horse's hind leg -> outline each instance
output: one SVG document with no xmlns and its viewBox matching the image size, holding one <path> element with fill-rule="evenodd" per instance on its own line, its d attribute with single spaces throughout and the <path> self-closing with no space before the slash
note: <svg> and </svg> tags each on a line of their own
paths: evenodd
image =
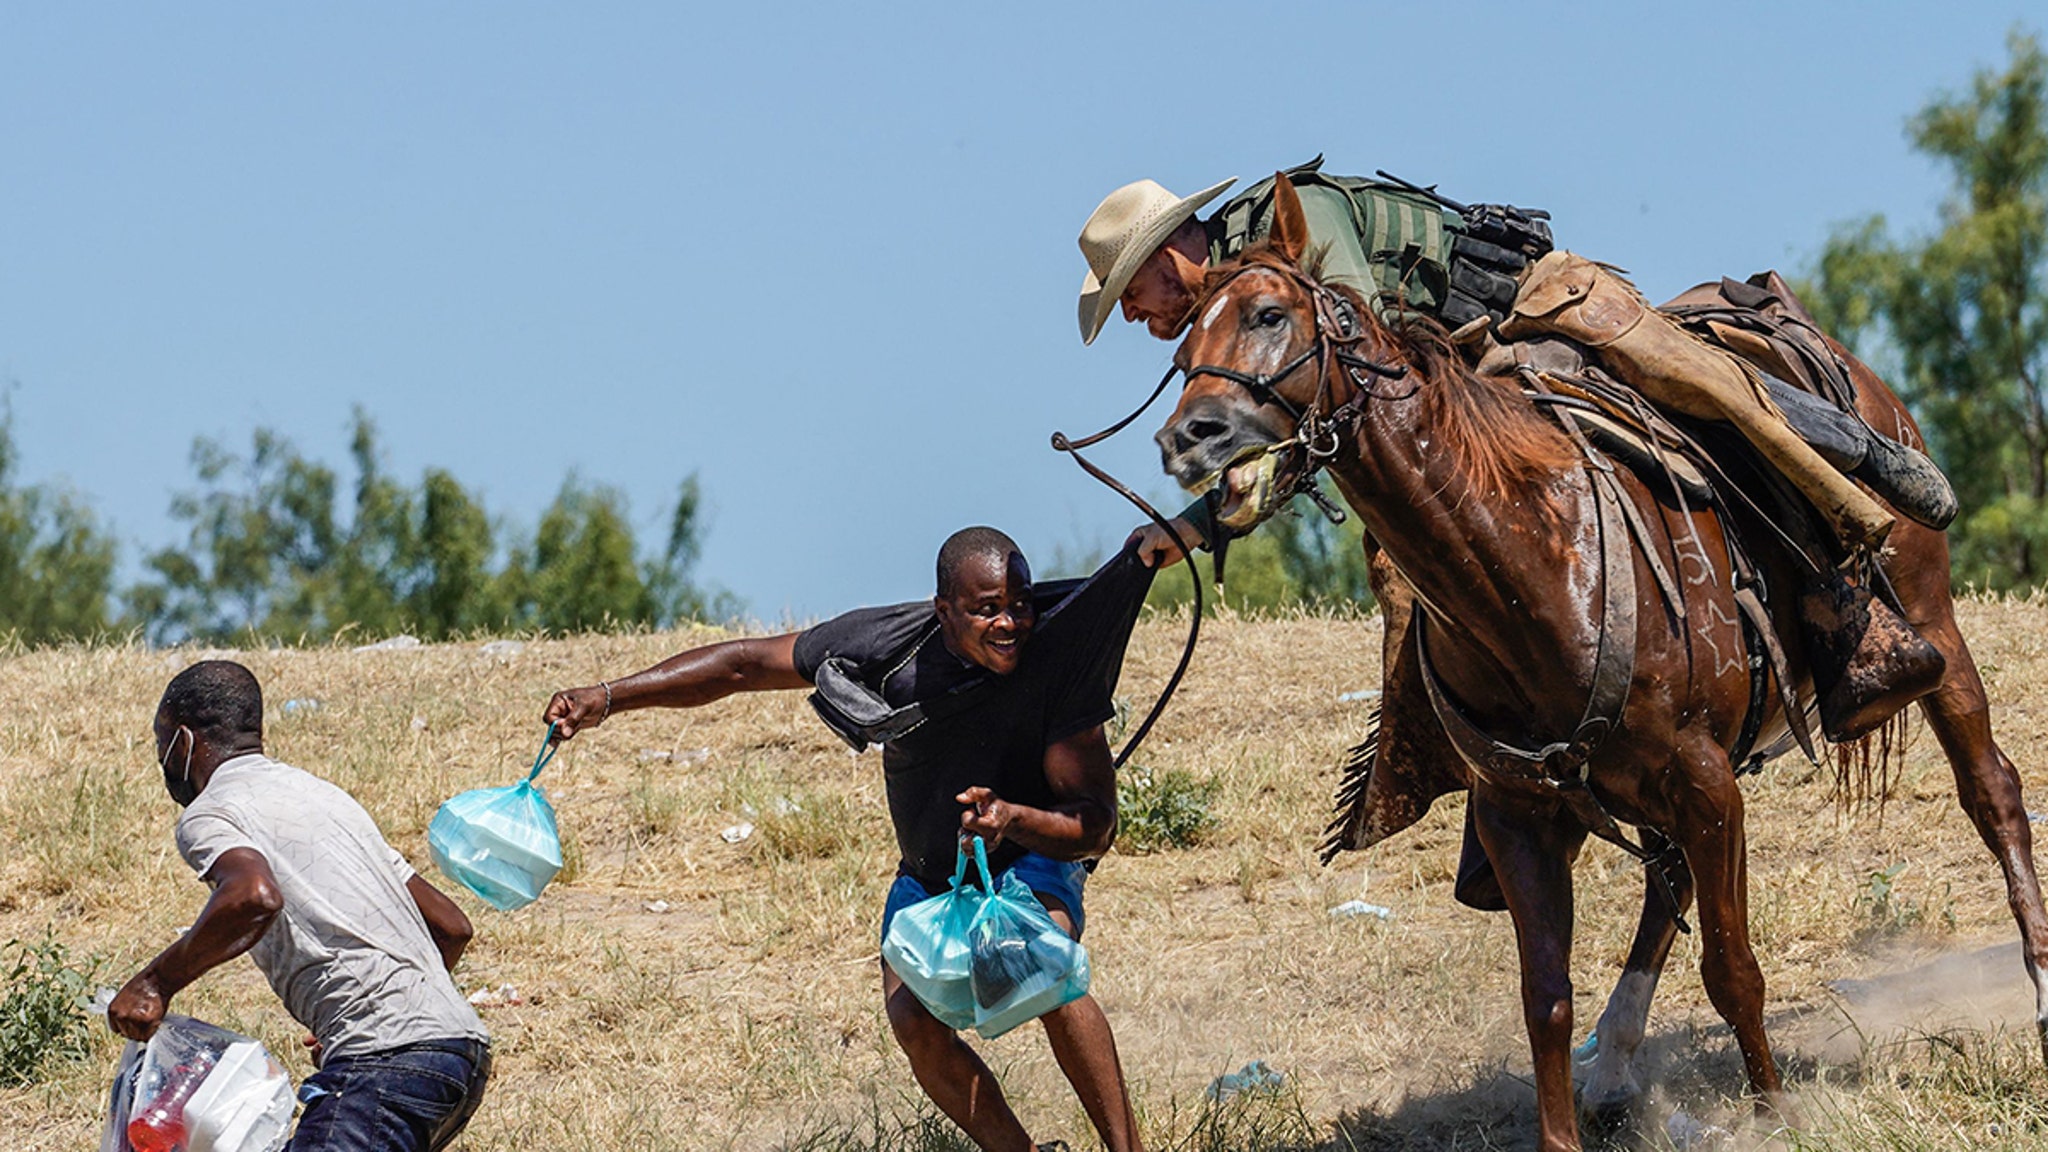
<svg viewBox="0 0 2048 1152">
<path fill-rule="evenodd" d="M 1741 1050 L 1750 1086 L 1760 1095 L 1759 1108 L 1781 1106 L 1781 1083 L 1763 1026 L 1764 981 L 1748 935 L 1746 853 L 1743 798 L 1722 750 L 1716 745 L 1695 749 L 1690 770 L 1694 784 L 1681 803 L 1677 831 L 1697 886 L 1702 954 L 1702 981 L 1716 1010 L 1731 1027 Z"/>
<path fill-rule="evenodd" d="M 2048 1061 L 2048 922 L 2033 856 L 2031 831 L 2016 770 L 1992 737 L 1985 691 L 1973 660 L 1950 611 L 1942 611 L 1937 620 L 1913 623 L 1940 650 L 1949 662 L 1943 684 L 1922 701 L 1923 711 L 1953 769 L 1960 803 L 2004 873 L 2008 903 L 2020 929 L 2023 959 L 2034 988 L 2037 1031 L 2041 1039 L 2044 1061 Z"/>
<path fill-rule="evenodd" d="M 1595 1057 L 1581 1087 L 1581 1106 L 1593 1123 L 1608 1130 L 1620 1127 L 1643 1098 L 1643 1088 L 1635 1073 L 1635 1058 L 1646 1033 L 1648 1010 L 1677 932 L 1677 919 L 1690 908 L 1693 897 L 1693 877 L 1672 843 L 1657 832 L 1644 829 L 1644 847 L 1663 858 L 1645 867 L 1645 891 L 1641 919 L 1623 971 L 1597 1024 Z M 1659 868 L 1670 886 L 1669 895 L 1659 877 Z"/>
</svg>

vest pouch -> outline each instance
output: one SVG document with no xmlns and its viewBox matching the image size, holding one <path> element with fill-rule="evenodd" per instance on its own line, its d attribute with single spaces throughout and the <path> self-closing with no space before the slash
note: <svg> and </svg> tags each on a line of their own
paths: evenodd
<svg viewBox="0 0 2048 1152">
<path fill-rule="evenodd" d="M 893 708 L 874 690 L 857 679 L 851 663 L 843 658 L 831 657 L 820 663 L 814 675 L 815 690 L 808 699 L 814 709 L 831 730 L 858 753 L 872 744 L 883 744 L 906 734 L 927 718 L 921 704 L 914 702 L 902 708 Z"/>
</svg>

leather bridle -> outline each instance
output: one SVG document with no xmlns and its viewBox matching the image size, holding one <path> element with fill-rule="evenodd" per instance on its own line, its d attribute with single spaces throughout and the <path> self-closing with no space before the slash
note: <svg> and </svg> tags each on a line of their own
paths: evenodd
<svg viewBox="0 0 2048 1152">
<path fill-rule="evenodd" d="M 1376 384 L 1408 377 L 1409 367 L 1378 362 L 1357 350 L 1368 334 L 1349 298 L 1293 267 L 1260 263 L 1244 265 L 1210 288 L 1190 311 L 1191 315 L 1240 277 L 1259 269 L 1290 279 L 1311 300 L 1315 326 L 1313 338 L 1298 354 L 1270 373 L 1254 374 L 1213 363 L 1184 368 L 1184 388 L 1203 376 L 1213 376 L 1243 387 L 1257 406 L 1277 406 L 1295 425 L 1294 437 L 1265 446 L 1265 452 L 1298 446 L 1305 458 L 1286 497 L 1306 494 L 1335 524 L 1346 518 L 1314 482 L 1314 475 L 1340 450 L 1343 433 L 1361 417 L 1371 399 L 1397 401 L 1415 395 L 1416 384 L 1396 395 L 1381 393 Z M 1319 365 L 1315 395 L 1305 409 L 1281 394 L 1277 386 L 1311 363 Z M 1332 381 L 1341 378 L 1350 385 L 1350 396 L 1332 407 Z M 1161 388 L 1180 370 L 1177 365 L 1162 382 Z"/>
</svg>

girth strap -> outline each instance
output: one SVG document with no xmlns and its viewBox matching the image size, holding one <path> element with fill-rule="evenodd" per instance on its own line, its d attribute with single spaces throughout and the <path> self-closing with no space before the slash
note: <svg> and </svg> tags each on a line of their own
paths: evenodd
<svg viewBox="0 0 2048 1152">
<path fill-rule="evenodd" d="M 1645 861 L 1648 853 L 1630 840 L 1587 785 L 1590 760 L 1609 733 L 1619 724 L 1633 678 L 1637 635 L 1637 600 L 1634 555 L 1622 503 L 1626 498 L 1611 473 L 1588 467 L 1595 497 L 1603 570 L 1603 595 L 1599 642 L 1588 702 L 1580 723 L 1570 738 L 1533 749 L 1518 747 L 1487 735 L 1447 697 L 1427 652 L 1428 611 L 1417 618 L 1416 635 L 1420 679 L 1451 744 L 1477 777 L 1492 783 L 1539 782 L 1548 785 L 1592 833 Z"/>
</svg>

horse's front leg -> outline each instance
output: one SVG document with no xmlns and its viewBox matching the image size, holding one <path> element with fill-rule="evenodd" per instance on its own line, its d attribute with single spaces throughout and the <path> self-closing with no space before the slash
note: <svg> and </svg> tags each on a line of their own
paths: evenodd
<svg viewBox="0 0 2048 1152">
<path fill-rule="evenodd" d="M 1635 1070 L 1635 1057 L 1645 1037 L 1649 1007 L 1676 935 L 1677 918 L 1689 910 L 1693 897 L 1693 879 L 1675 845 L 1660 834 L 1646 829 L 1643 835 L 1644 846 L 1660 859 L 1645 867 L 1645 891 L 1641 917 L 1626 964 L 1595 1029 L 1596 1045 L 1594 1061 L 1581 1086 L 1581 1104 L 1592 1124 L 1613 1131 L 1627 1121 L 1643 1099 L 1643 1089 Z"/>
<path fill-rule="evenodd" d="M 1682 791 L 1675 832 L 1697 884 L 1702 954 L 1702 980 L 1711 1002 L 1733 1031 L 1743 1056 L 1749 1085 L 1759 1096 L 1758 1108 L 1783 1111 L 1781 1082 L 1763 1026 L 1764 981 L 1748 936 L 1746 844 L 1743 797 L 1723 749 L 1703 741 L 1686 751 L 1685 758 L 1673 771 L 1689 778 L 1692 786 Z"/>
<path fill-rule="evenodd" d="M 1580 1149 L 1571 1079 L 1570 1054 L 1573 1023 L 1573 991 L 1569 969 L 1574 917 L 1571 863 L 1586 832 L 1563 815 L 1555 801 L 1536 801 L 1480 784 L 1471 792 L 1476 831 L 1498 875 L 1516 931 L 1520 962 L 1523 1008 L 1532 1052 L 1537 1098 L 1540 1148 L 1545 1152 Z"/>
</svg>

